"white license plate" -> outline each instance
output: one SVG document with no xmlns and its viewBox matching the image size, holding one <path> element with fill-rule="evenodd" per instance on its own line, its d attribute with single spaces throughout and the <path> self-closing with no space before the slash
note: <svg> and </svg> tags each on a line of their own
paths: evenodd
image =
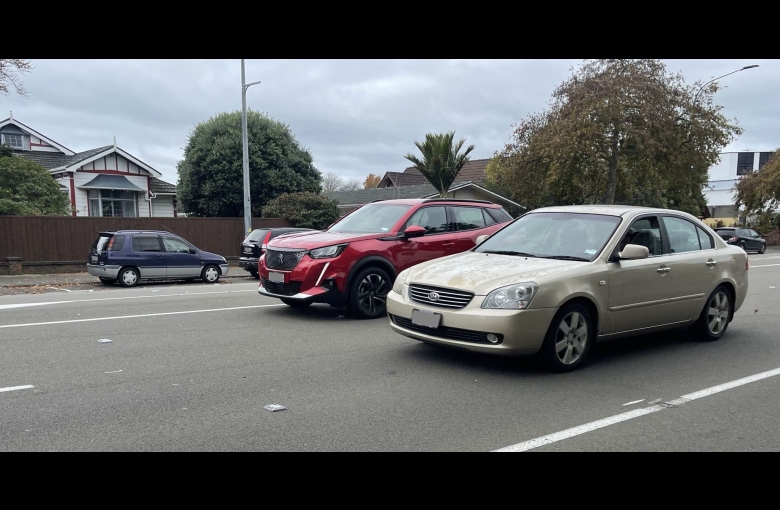
<svg viewBox="0 0 780 510">
<path fill-rule="evenodd" d="M 280 283 L 284 283 L 285 281 L 285 277 L 284 273 L 269 271 L 269 275 L 268 280 L 272 282 Z"/>
<path fill-rule="evenodd" d="M 93 263 L 97 263 L 98 261 L 98 257 L 96 256 L 91 256 L 91 262 Z"/>
<path fill-rule="evenodd" d="M 431 328 L 438 328 L 440 325 L 442 316 L 438 313 L 414 309 L 412 312 L 411 320 L 412 324 L 423 326 Z"/>
</svg>

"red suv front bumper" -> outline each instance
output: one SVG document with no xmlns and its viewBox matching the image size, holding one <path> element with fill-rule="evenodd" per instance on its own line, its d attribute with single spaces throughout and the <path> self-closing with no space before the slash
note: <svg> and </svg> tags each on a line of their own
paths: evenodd
<svg viewBox="0 0 780 510">
<path fill-rule="evenodd" d="M 349 263 L 342 257 L 327 259 L 314 259 L 307 255 L 305 250 L 279 251 L 270 249 L 258 260 L 258 271 L 260 282 L 258 293 L 265 296 L 307 302 L 340 305 L 344 304 L 346 293 L 345 282 L 349 268 L 343 266 Z M 265 262 L 268 256 L 275 257 L 273 261 Z"/>
</svg>

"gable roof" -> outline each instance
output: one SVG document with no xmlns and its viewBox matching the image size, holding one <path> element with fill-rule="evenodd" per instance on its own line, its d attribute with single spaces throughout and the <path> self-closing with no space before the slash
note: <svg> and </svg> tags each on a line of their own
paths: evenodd
<svg viewBox="0 0 780 510">
<path fill-rule="evenodd" d="M 95 178 L 85 184 L 76 187 L 80 188 L 91 189 L 125 190 L 132 191 L 141 192 L 145 191 L 132 184 L 124 175 L 108 174 L 98 174 Z"/>
<path fill-rule="evenodd" d="M 526 207 L 492 191 L 491 191 L 484 187 L 470 181 L 468 181 L 461 183 L 455 183 L 450 187 L 448 191 L 451 192 L 466 188 L 477 188 L 483 192 L 496 198 L 500 201 L 507 203 L 524 210 L 527 209 Z M 436 192 L 420 198 L 433 198 L 438 197 L 439 194 L 437 190 Z"/>
<path fill-rule="evenodd" d="M 42 166 L 46 169 L 50 171 L 54 169 L 59 169 L 87 159 L 99 153 L 103 152 L 111 146 L 100 147 L 79 153 L 68 155 L 61 153 L 38 151 L 15 151 L 14 153 L 19 156 L 34 162 Z"/>
<path fill-rule="evenodd" d="M 402 172 L 386 172 L 376 187 L 386 187 L 391 186 L 398 187 L 418 185 L 426 183 L 427 181 L 420 171 L 413 167 L 408 167 Z M 457 181 L 469 181 L 478 184 L 482 184 L 485 180 L 485 169 L 490 159 L 469 160 L 461 169 L 457 177 Z"/>
<path fill-rule="evenodd" d="M 58 149 L 67 156 L 75 155 L 74 151 L 73 151 L 23 124 L 9 116 L 10 117 L 0 121 L 0 129 L 8 125 L 14 125 L 27 133 L 35 136 L 50 145 Z"/>
</svg>

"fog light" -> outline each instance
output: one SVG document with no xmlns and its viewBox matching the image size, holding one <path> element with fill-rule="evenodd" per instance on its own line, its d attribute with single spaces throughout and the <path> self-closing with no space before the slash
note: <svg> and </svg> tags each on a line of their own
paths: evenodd
<svg viewBox="0 0 780 510">
<path fill-rule="evenodd" d="M 487 336 L 487 340 L 492 343 L 495 344 L 499 342 L 499 338 L 496 335 L 492 334 L 488 334 Z"/>
</svg>

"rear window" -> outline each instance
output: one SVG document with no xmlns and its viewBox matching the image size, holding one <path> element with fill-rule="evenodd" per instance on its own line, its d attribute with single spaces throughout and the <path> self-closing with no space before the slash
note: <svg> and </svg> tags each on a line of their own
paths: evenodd
<svg viewBox="0 0 780 510">
<path fill-rule="evenodd" d="M 113 236 L 109 235 L 99 235 L 93 243 L 92 248 L 96 253 L 101 253 L 107 250 L 109 241 Z"/>
<path fill-rule="evenodd" d="M 502 208 L 497 209 L 495 208 L 484 209 L 495 219 L 497 223 L 501 223 L 511 221 L 513 218 Z"/>
<path fill-rule="evenodd" d="M 269 231 L 266 229 L 256 229 L 251 232 L 245 239 L 245 241 L 259 241 L 263 239 L 267 233 Z"/>
<path fill-rule="evenodd" d="M 726 239 L 726 240 L 735 235 L 735 229 L 720 229 L 716 230 L 716 232 L 721 238 Z"/>
</svg>

